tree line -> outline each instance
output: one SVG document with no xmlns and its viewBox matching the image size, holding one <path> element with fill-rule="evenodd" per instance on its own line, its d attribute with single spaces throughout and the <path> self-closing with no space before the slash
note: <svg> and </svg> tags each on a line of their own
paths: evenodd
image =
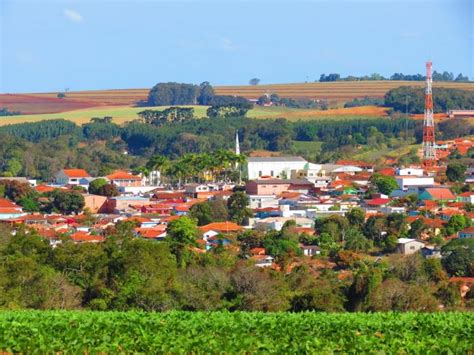
<svg viewBox="0 0 474 355">
<path fill-rule="evenodd" d="M 423 88 L 407 87 L 409 86 L 393 89 L 386 93 L 384 99 L 384 105 L 392 108 L 396 111 L 417 114 L 423 113 L 425 104 L 424 99 L 425 94 Z M 442 88 L 433 88 L 433 107 L 435 113 L 444 113 L 451 109 L 474 109 L 474 92 L 466 90 Z"/>
<path fill-rule="evenodd" d="M 343 158 L 343 154 L 350 154 L 358 145 L 375 147 L 404 141 L 407 137 L 415 137 L 417 142 L 422 141 L 422 121 L 402 118 L 377 120 L 359 118 L 339 120 L 323 119 L 319 120 L 291 122 L 284 119 L 255 119 L 244 117 L 234 117 L 187 119 L 174 121 L 155 119 L 152 113 L 149 124 L 146 120 L 137 120 L 120 126 L 112 122 L 110 118 L 94 118 L 88 123 L 78 126 L 71 122 L 63 120 L 54 120 L 19 124 L 0 127 L 0 174 L 7 176 L 28 176 L 50 181 L 56 172 L 65 167 L 84 168 L 94 175 L 104 176 L 116 169 L 135 169 L 146 164 L 147 160 L 154 155 L 160 155 L 174 161 L 188 154 L 201 154 L 234 149 L 236 131 L 238 131 L 242 152 L 260 149 L 292 153 L 293 141 L 322 142 L 322 151 L 318 157 L 310 156 L 309 158 L 324 162 Z M 473 131 L 472 125 L 450 120 L 440 123 L 437 128 L 437 137 L 444 140 L 468 135 L 467 127 Z"/>
<path fill-rule="evenodd" d="M 356 76 L 350 75 L 346 77 L 341 77 L 341 75 L 337 73 L 326 74 L 322 73 L 318 82 L 350 81 L 382 81 L 386 80 L 401 81 L 422 81 L 426 80 L 426 76 L 419 74 L 411 74 L 395 73 L 389 77 L 385 77 L 379 73 L 375 73 L 368 75 L 360 76 Z M 469 78 L 460 73 L 456 76 L 451 72 L 444 71 L 442 73 L 435 70 L 432 74 L 432 81 L 457 82 L 469 82 Z"/>
</svg>

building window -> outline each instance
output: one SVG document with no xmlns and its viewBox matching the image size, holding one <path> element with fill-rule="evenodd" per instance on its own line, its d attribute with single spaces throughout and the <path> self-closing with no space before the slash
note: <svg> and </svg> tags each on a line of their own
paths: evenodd
<svg viewBox="0 0 474 355">
<path fill-rule="evenodd" d="M 269 175 L 274 176 L 274 172 L 275 171 L 271 170 L 271 174 Z"/>
<path fill-rule="evenodd" d="M 258 176 L 261 177 L 262 175 L 262 171 L 259 171 Z"/>
</svg>

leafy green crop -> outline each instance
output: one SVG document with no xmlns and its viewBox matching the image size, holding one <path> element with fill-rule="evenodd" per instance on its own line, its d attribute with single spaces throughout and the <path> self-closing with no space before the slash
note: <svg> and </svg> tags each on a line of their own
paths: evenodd
<svg viewBox="0 0 474 355">
<path fill-rule="evenodd" d="M 51 353 L 56 352 L 79 353 L 162 353 L 191 352 L 198 353 L 237 352 L 304 353 L 327 352 L 374 353 L 466 353 L 474 350 L 474 313 L 379 313 L 369 314 L 347 313 L 332 314 L 320 313 L 271 313 L 181 312 L 159 313 L 124 312 L 13 311 L 0 313 L 0 351 L 15 353 Z"/>
</svg>

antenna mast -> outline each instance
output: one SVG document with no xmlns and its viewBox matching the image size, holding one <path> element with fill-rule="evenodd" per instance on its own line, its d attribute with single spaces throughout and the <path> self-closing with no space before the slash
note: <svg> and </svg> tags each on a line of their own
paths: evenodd
<svg viewBox="0 0 474 355">
<path fill-rule="evenodd" d="M 436 165 L 435 131 L 433 113 L 432 85 L 432 62 L 428 61 L 426 64 L 426 74 L 425 97 L 424 123 L 423 128 L 423 165 L 428 168 Z"/>
</svg>

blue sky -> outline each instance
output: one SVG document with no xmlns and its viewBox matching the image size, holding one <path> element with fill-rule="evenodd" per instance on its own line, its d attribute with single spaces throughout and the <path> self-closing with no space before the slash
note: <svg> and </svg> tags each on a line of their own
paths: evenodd
<svg viewBox="0 0 474 355">
<path fill-rule="evenodd" d="M 315 81 L 322 73 L 336 72 L 342 75 L 379 73 L 389 75 L 395 72 L 423 73 L 425 60 L 431 58 L 434 70 L 461 72 L 474 80 L 474 0 L 365 1 L 338 0 L 326 1 L 224 1 L 171 1 L 131 0 L 127 1 L 89 0 L 77 1 L 55 0 L 0 0 L 0 92 L 34 92 L 95 89 L 152 87 L 156 82 L 171 81 L 197 83 L 207 80 L 214 84 L 246 84 L 251 77 L 258 77 L 264 83 Z"/>
</svg>

